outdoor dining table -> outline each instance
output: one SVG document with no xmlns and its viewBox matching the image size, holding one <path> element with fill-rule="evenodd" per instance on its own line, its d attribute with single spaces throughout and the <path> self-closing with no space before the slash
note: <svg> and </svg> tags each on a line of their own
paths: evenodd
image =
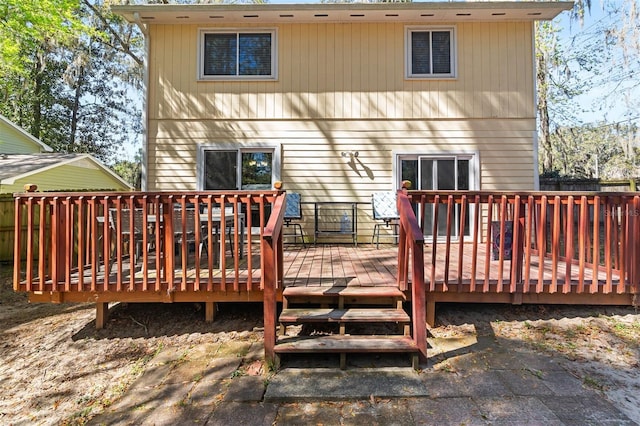
<svg viewBox="0 0 640 426">
<path fill-rule="evenodd" d="M 211 213 L 212 231 L 212 235 L 215 239 L 216 244 L 219 240 L 222 217 L 222 210 L 214 208 Z M 238 213 L 238 217 L 240 230 L 240 243 L 238 249 L 238 255 L 241 260 L 243 256 L 245 213 Z M 235 216 L 233 210 L 226 208 L 224 217 L 225 225 L 223 229 L 225 230 L 234 226 L 235 222 Z M 155 229 L 158 216 L 155 214 L 146 214 L 146 222 L 150 229 Z M 209 219 L 208 210 L 199 213 L 199 219 L 202 226 L 207 226 Z M 98 223 L 104 223 L 104 216 L 96 216 Z M 183 231 L 174 229 L 174 235 L 181 235 Z M 163 217 L 161 214 L 159 227 L 163 228 Z M 111 217 L 110 226 L 113 231 L 115 226 Z M 183 210 L 176 208 L 173 213 L 182 212 Z M 184 211 L 194 211 L 194 209 L 185 209 Z M 142 209 L 136 209 L 138 214 Z M 224 234 L 221 239 L 224 241 Z M 216 252 L 214 249 L 214 257 Z"/>
</svg>

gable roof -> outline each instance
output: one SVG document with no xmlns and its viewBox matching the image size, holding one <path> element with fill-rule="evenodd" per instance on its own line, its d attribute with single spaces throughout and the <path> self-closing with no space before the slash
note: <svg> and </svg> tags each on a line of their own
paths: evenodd
<svg viewBox="0 0 640 426">
<path fill-rule="evenodd" d="M 53 149 L 49 146 L 23 129 L 23 128 L 12 122 L 12 121 L 0 114 L 0 124 L 4 123 L 6 125 L 10 127 L 16 131 L 30 141 L 37 145 L 42 151 L 47 152 L 53 152 Z"/>
<path fill-rule="evenodd" d="M 96 158 L 88 154 L 80 154 L 45 153 L 41 154 L 18 154 L 12 155 L 0 154 L 0 183 L 5 184 L 12 184 L 17 180 L 58 167 L 74 163 L 80 164 L 83 161 L 87 161 L 91 164 L 109 175 L 121 183 L 125 187 L 131 188 L 131 185 Z"/>
<path fill-rule="evenodd" d="M 297 4 L 176 4 L 165 5 L 149 4 L 110 6 L 113 12 L 122 16 L 131 23 L 146 24 L 206 24 L 229 23 L 255 23 L 364 22 L 414 22 L 419 23 L 454 22 L 551 20 L 560 13 L 573 7 L 573 1 L 484 1 L 482 2 L 421 2 L 399 3 L 331 3 Z"/>
</svg>

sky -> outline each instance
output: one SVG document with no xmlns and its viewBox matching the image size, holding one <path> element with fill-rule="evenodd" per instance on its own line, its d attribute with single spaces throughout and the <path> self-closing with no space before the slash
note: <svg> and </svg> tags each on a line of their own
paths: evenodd
<svg viewBox="0 0 640 426">
<path fill-rule="evenodd" d="M 594 87 L 574 100 L 577 109 L 585 111 L 581 114 L 582 122 L 596 124 L 604 122 L 610 123 L 639 120 L 640 114 L 637 103 L 633 106 L 628 106 L 625 101 L 623 95 L 603 101 L 603 98 L 615 89 L 620 93 L 628 95 L 630 99 L 640 99 L 640 88 L 634 87 L 638 81 L 638 77 L 633 77 L 633 71 L 640 72 L 640 63 L 636 57 L 630 67 L 624 70 L 618 65 L 623 62 L 620 50 L 613 54 L 614 59 L 609 69 L 603 69 L 599 75 L 585 74 L 578 74 L 578 77 L 590 79 Z M 562 29 L 560 33 L 560 46 L 562 50 L 569 53 L 576 52 L 589 53 L 589 47 L 595 43 L 604 43 L 604 37 L 605 29 L 613 27 L 618 23 L 616 17 L 604 12 L 601 0 L 592 0 L 591 10 L 586 12 L 583 23 L 572 22 L 568 12 L 564 12 L 553 21 Z M 624 0 L 612 0 L 611 4 L 622 5 Z M 627 76 L 620 84 L 614 80 L 623 75 Z"/>
</svg>

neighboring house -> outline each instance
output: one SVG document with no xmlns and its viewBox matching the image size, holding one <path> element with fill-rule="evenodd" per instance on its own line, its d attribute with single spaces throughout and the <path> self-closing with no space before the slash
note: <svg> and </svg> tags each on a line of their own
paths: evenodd
<svg viewBox="0 0 640 426">
<path fill-rule="evenodd" d="M 70 191 L 87 190 L 128 191 L 132 189 L 130 185 L 98 160 L 88 154 L 71 154 L 49 153 L 47 154 L 0 154 L 0 193 L 24 192 L 25 185 L 35 184 L 38 191 Z"/>
<path fill-rule="evenodd" d="M 270 188 L 275 180 L 283 180 L 285 189 L 302 193 L 303 201 L 345 201 L 368 202 L 373 191 L 399 189 L 403 180 L 411 180 L 414 189 L 475 190 L 534 190 L 537 184 L 536 99 L 535 74 L 535 20 L 549 20 L 573 6 L 571 2 L 517 2 L 455 2 L 336 4 L 166 5 L 140 5 L 112 6 L 113 11 L 139 26 L 147 38 L 147 69 L 146 128 L 144 189 L 151 190 L 188 190 Z"/>
<path fill-rule="evenodd" d="M 94 157 L 88 154 L 72 154 L 52 153 L 53 149 L 4 117 L 0 115 L 0 194 L 4 193 L 23 192 L 25 185 L 36 185 L 39 191 L 96 190 L 109 190 L 128 191 L 132 189 L 129 184 Z"/>
<path fill-rule="evenodd" d="M 46 152 L 52 152 L 53 149 L 5 117 L 0 114 L 0 154 L 30 154 Z"/>
</svg>

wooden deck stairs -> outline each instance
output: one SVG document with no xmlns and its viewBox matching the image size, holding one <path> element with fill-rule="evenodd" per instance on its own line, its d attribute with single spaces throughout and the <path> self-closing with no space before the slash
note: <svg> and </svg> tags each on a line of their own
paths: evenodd
<svg viewBox="0 0 640 426">
<path fill-rule="evenodd" d="M 404 309 L 405 295 L 395 286 L 372 286 L 368 287 L 328 286 L 300 287 L 288 287 L 283 290 L 283 309 L 279 317 L 280 331 L 275 347 L 276 364 L 280 364 L 280 357 L 284 354 L 309 353 L 335 353 L 340 355 L 340 369 L 346 369 L 346 354 L 351 353 L 404 353 L 410 355 L 411 364 L 414 368 L 418 367 L 418 349 L 411 337 L 410 317 Z M 324 332 L 293 336 L 286 336 L 286 326 L 295 324 L 322 330 L 330 329 L 329 333 Z M 367 327 L 375 324 L 378 327 Z"/>
</svg>

